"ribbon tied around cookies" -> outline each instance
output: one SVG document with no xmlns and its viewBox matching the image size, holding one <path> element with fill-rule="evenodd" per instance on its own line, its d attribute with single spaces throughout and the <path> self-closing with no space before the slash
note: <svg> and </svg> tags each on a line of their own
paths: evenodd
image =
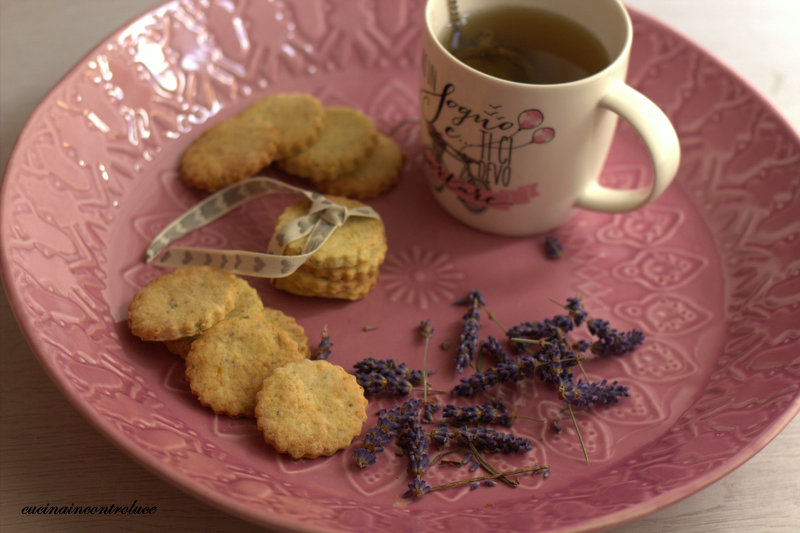
<svg viewBox="0 0 800 533">
<path fill-rule="evenodd" d="M 327 241 L 331 234 L 353 216 L 380 219 L 379 214 L 369 206 L 349 208 L 331 201 L 322 194 L 296 187 L 266 176 L 257 176 L 233 184 L 212 194 L 174 220 L 155 237 L 147 248 L 145 256 L 146 262 L 165 267 L 181 267 L 195 265 L 213 266 L 241 275 L 269 278 L 279 278 L 291 275 Z M 191 247 L 169 246 L 174 241 L 216 220 L 241 205 L 257 197 L 273 193 L 297 193 L 309 199 L 311 203 L 307 213 L 290 221 L 274 234 L 265 253 L 240 250 L 221 250 Z M 305 236 L 309 236 L 302 253 L 297 255 L 283 255 L 284 250 L 288 244 Z"/>
</svg>

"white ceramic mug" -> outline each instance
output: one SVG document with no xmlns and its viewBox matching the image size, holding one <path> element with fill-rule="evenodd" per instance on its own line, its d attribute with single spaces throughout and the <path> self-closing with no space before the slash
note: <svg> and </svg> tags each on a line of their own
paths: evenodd
<svg viewBox="0 0 800 533">
<path fill-rule="evenodd" d="M 449 21 L 446 0 L 429 0 L 426 7 L 421 80 L 421 132 L 427 179 L 435 198 L 448 213 L 473 228 L 496 234 L 513 236 L 532 235 L 549 231 L 565 222 L 577 208 L 612 213 L 635 211 L 657 198 L 673 180 L 679 166 L 680 154 L 678 138 L 667 116 L 651 101 L 625 83 L 633 34 L 630 17 L 619 0 L 458 0 L 462 14 L 487 6 L 530 6 L 555 12 L 587 28 L 604 46 L 611 62 L 600 72 L 575 81 L 545 85 L 507 81 L 480 72 L 457 60 L 440 41 L 446 34 Z M 643 139 L 654 163 L 652 184 L 639 189 L 615 190 L 597 183 L 615 132 L 618 115 L 630 123 Z"/>
</svg>

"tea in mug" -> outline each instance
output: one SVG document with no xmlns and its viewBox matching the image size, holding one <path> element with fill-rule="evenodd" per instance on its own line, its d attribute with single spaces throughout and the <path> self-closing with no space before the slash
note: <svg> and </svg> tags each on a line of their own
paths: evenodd
<svg viewBox="0 0 800 533">
<path fill-rule="evenodd" d="M 602 70 L 610 64 L 610 58 L 604 47 L 592 33 L 577 23 L 557 14 L 542 9 L 520 6 L 491 7 L 466 15 L 457 35 L 451 25 L 441 41 L 456 58 L 473 68 L 491 76 L 516 82 L 535 84 L 553 84 L 570 82 L 590 76 Z"/>
</svg>

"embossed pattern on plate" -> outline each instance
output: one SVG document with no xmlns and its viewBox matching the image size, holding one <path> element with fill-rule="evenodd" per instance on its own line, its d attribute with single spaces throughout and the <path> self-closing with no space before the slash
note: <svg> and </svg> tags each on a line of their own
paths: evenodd
<svg viewBox="0 0 800 533">
<path fill-rule="evenodd" d="M 371 203 L 386 220 L 389 250 L 378 286 L 364 301 L 351 303 L 302 299 L 272 290 L 264 280 L 254 282 L 267 303 L 295 315 L 313 340 L 327 323 L 334 342 L 332 360 L 347 367 L 367 355 L 399 358 L 418 368 L 423 350 L 414 330 L 421 319 L 432 318 L 437 342 L 457 339 L 461 312 L 451 301 L 478 287 L 504 323 L 543 318 L 559 311 L 549 300 L 581 295 L 588 310 L 621 328 L 638 327 L 647 333 L 647 343 L 631 356 L 586 364 L 590 377 L 616 379 L 631 386 L 631 397 L 610 409 L 580 415 L 579 423 L 592 464 L 586 467 L 572 427 L 556 435 L 533 423 L 517 425 L 518 432 L 535 440 L 535 448 L 523 462 L 551 463 L 553 476 L 525 478 L 518 490 L 441 491 L 410 505 L 396 499 L 405 489 L 402 460 L 387 453 L 370 471 L 354 470 L 348 452 L 317 461 L 293 461 L 275 454 L 262 442 L 251 421 L 216 417 L 196 403 L 184 381 L 181 363 L 161 349 L 132 339 L 124 323 L 126 305 L 135 291 L 158 273 L 141 262 L 145 245 L 167 223 L 201 197 L 176 181 L 176 162 L 183 147 L 211 122 L 232 115 L 258 96 L 275 91 L 310 91 L 328 104 L 359 106 L 384 130 L 416 115 L 419 23 L 423 1 L 353 2 L 327 0 L 201 2 L 190 0 L 163 4 L 114 34 L 75 67 L 38 107 L 23 131 L 2 184 L 2 272 L 12 305 L 40 360 L 69 399 L 118 445 L 186 490 L 243 517 L 272 527 L 345 531 L 527 530 L 532 522 L 542 531 L 590 529 L 627 521 L 675 501 L 722 477 L 761 449 L 800 409 L 800 141 L 785 121 L 742 81 L 692 44 L 651 19 L 632 13 L 636 30 L 629 82 L 660 104 L 676 124 L 685 156 L 675 185 L 649 208 L 627 215 L 578 214 L 557 232 L 567 252 L 558 263 L 544 259 L 539 240 L 496 238 L 466 229 L 440 212 L 423 187 L 416 129 L 404 127 L 395 136 L 410 155 L 400 186 Z M 266 247 L 274 220 L 287 198 L 262 198 L 186 239 L 186 245 L 255 249 Z M 648 161 L 632 129 L 621 123 L 602 181 L 625 188 L 649 179 Z M 498 390 L 515 412 L 550 418 L 564 417 L 556 397 L 532 382 Z M 457 381 L 448 354 L 434 348 L 435 384 L 446 387 Z M 370 406 L 370 412 L 389 404 L 381 399 Z"/>
</svg>

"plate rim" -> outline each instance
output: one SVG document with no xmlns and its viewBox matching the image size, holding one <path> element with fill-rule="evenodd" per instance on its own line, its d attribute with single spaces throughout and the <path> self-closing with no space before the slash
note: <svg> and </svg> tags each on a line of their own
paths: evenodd
<svg viewBox="0 0 800 533">
<path fill-rule="evenodd" d="M 166 469 L 123 434 L 105 422 L 99 413 L 91 409 L 62 379 L 51 358 L 44 355 L 50 351 L 36 332 L 29 318 L 21 313 L 21 294 L 16 283 L 8 279 L 11 265 L 7 253 L 0 255 L 0 274 L 11 312 L 36 359 L 59 391 L 82 416 L 107 439 L 127 455 L 162 479 L 211 506 L 261 526 L 267 525 L 299 532 L 338 531 L 320 527 L 308 528 L 274 515 L 267 523 L 247 505 L 238 502 L 233 498 L 195 484 L 182 472 Z M 622 525 L 635 521 L 678 502 L 717 482 L 753 457 L 775 438 L 800 412 L 800 393 L 793 398 L 791 409 L 785 409 L 754 439 L 727 460 L 697 479 L 693 479 L 689 484 L 692 488 L 687 491 L 683 490 L 686 485 L 666 491 L 649 500 L 646 505 L 639 505 L 604 515 L 602 521 L 592 520 L 593 524 L 581 523 L 581 531 Z M 179 0 L 168 0 L 131 18 L 104 37 L 63 74 L 38 102 L 26 120 L 15 141 L 6 164 L 0 189 L 0 205 L 4 204 L 9 186 L 9 175 L 19 157 L 20 144 L 30 133 L 34 120 L 50 104 L 55 92 L 89 60 L 102 50 L 106 43 L 143 18 L 166 9 Z M 724 60 L 682 33 L 641 10 L 625 5 L 631 15 L 674 35 L 717 65 L 754 95 L 760 104 L 782 123 L 785 129 L 794 135 L 796 143 L 800 145 L 800 133 L 765 92 L 740 74 Z M 4 209 L 0 218 L 0 227 L 6 227 L 8 221 L 14 217 Z M 0 231 L 0 250 L 6 251 L 5 232 Z"/>
</svg>

